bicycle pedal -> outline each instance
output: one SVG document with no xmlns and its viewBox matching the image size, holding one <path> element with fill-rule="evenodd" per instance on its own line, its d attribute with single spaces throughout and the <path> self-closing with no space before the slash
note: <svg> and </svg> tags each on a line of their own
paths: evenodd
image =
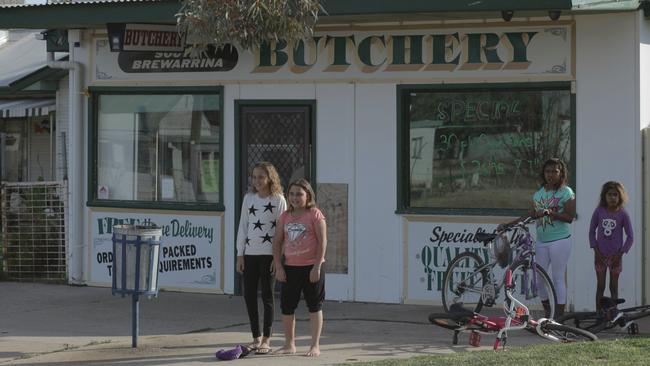
<svg viewBox="0 0 650 366">
<path fill-rule="evenodd" d="M 480 345 L 481 338 L 481 334 L 473 331 L 473 332 L 470 333 L 469 340 L 469 344 L 475 347 L 479 347 Z"/>
</svg>

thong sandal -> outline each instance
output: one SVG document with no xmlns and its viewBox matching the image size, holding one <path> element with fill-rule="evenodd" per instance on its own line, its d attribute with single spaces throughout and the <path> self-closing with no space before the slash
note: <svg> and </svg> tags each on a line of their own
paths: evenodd
<svg viewBox="0 0 650 366">
<path fill-rule="evenodd" d="M 242 346 L 244 348 L 250 353 L 252 353 L 256 351 L 258 348 L 260 346 L 253 343 L 250 343 L 250 344 Z"/>
<path fill-rule="evenodd" d="M 272 348 L 267 346 L 261 346 L 256 349 L 255 354 L 259 355 L 268 354 L 272 351 Z"/>
</svg>

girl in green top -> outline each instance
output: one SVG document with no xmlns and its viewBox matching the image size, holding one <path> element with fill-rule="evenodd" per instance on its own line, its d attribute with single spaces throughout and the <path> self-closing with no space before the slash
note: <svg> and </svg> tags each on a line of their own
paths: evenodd
<svg viewBox="0 0 650 366">
<path fill-rule="evenodd" d="M 556 317 L 562 316 L 566 302 L 566 284 L 564 278 L 571 251 L 571 224 L 575 216 L 575 195 L 572 189 L 567 185 L 568 179 L 568 170 L 566 164 L 559 159 L 549 159 L 543 165 L 541 176 L 542 185 L 538 191 L 534 193 L 531 214 L 537 217 L 536 256 L 537 263 L 543 267 L 551 276 L 557 297 Z M 547 300 L 542 302 L 546 310 L 550 305 Z"/>
<path fill-rule="evenodd" d="M 561 316 L 564 312 L 566 301 L 566 286 L 564 278 L 571 250 L 571 224 L 575 216 L 575 195 L 572 189 L 567 185 L 568 179 L 568 170 L 566 164 L 560 159 L 553 158 L 548 160 L 543 164 L 540 176 L 541 186 L 533 195 L 531 208 L 528 215 L 537 219 L 536 226 L 536 260 L 551 276 L 557 299 L 555 317 Z M 540 289 L 540 297 L 547 316 L 550 312 L 550 307 L 548 296 L 543 289 Z M 525 216 L 509 223 L 510 224 L 522 220 Z"/>
</svg>

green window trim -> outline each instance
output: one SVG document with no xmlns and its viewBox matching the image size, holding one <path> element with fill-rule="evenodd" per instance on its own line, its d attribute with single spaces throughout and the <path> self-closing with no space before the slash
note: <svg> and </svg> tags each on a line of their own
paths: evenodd
<svg viewBox="0 0 650 366">
<path fill-rule="evenodd" d="M 90 94 L 88 106 L 88 183 L 88 196 L 86 204 L 89 207 L 128 208 L 174 210 L 203 211 L 225 211 L 223 200 L 224 176 L 223 158 L 224 108 L 224 86 L 175 86 L 173 87 L 89 87 L 88 90 Z M 109 200 L 97 198 L 98 171 L 98 155 L 97 151 L 98 127 L 98 103 L 100 95 L 128 95 L 138 94 L 161 95 L 182 93 L 187 94 L 209 94 L 216 95 L 219 103 L 219 117 L 220 121 L 218 142 L 221 153 L 221 162 L 218 169 L 219 175 L 217 202 L 174 202 L 164 201 L 158 202 L 123 200 Z"/>
<path fill-rule="evenodd" d="M 410 140 L 408 111 L 409 113 L 409 97 L 411 92 L 439 92 L 462 91 L 497 91 L 520 90 L 538 91 L 549 90 L 571 90 L 571 81 L 564 82 L 537 82 L 503 83 L 459 84 L 401 84 L 396 87 L 397 106 L 396 110 L 397 166 L 397 207 L 394 213 L 402 215 L 468 215 L 491 216 L 518 216 L 526 213 L 526 209 L 478 208 L 428 207 L 410 207 Z M 570 148 L 571 160 L 569 166 L 569 185 L 576 192 L 576 102 L 575 93 L 570 91 L 570 102 L 571 121 L 570 130 Z"/>
</svg>

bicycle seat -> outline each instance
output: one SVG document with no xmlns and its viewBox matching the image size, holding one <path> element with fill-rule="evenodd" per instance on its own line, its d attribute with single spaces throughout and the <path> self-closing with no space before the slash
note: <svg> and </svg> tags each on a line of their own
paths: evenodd
<svg viewBox="0 0 650 366">
<path fill-rule="evenodd" d="M 475 313 L 472 311 L 463 307 L 461 303 L 454 303 L 449 307 L 449 311 L 448 313 L 450 318 L 451 318 L 458 321 L 473 317 Z"/>
<path fill-rule="evenodd" d="M 482 233 L 476 233 L 474 237 L 475 240 L 481 242 L 485 245 L 486 245 L 497 237 L 497 234 L 491 233 L 486 233 L 480 232 Z"/>
</svg>

